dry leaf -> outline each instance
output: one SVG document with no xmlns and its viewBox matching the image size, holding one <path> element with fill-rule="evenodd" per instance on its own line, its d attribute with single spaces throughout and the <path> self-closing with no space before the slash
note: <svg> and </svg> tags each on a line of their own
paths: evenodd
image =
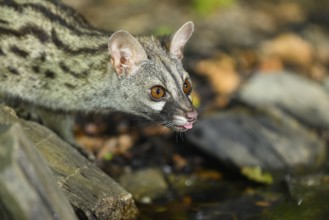
<svg viewBox="0 0 329 220">
<path fill-rule="evenodd" d="M 234 92 L 237 88 L 240 82 L 240 78 L 236 71 L 236 64 L 233 58 L 225 54 L 220 54 L 216 59 L 212 59 L 204 60 L 199 62 L 196 67 L 196 71 L 200 74 L 207 76 L 212 85 L 214 90 L 217 94 L 228 95 Z"/>
<path fill-rule="evenodd" d="M 179 170 L 180 170 L 187 166 L 188 162 L 187 160 L 180 155 L 178 154 L 173 154 L 172 158 L 174 163 L 175 168 Z"/>
<path fill-rule="evenodd" d="M 283 64 L 281 59 L 277 56 L 268 56 L 261 59 L 261 60 L 258 68 L 260 72 L 275 72 L 283 69 Z"/>
<path fill-rule="evenodd" d="M 285 63 L 290 64 L 297 65 L 304 68 L 308 68 L 312 64 L 314 56 L 314 49 L 311 44 L 303 39 L 299 36 L 295 34 L 291 33 L 287 33 L 281 35 L 274 39 L 266 42 L 262 44 L 261 49 L 263 56 L 271 58 L 272 57 L 276 57 L 281 60 Z"/>
</svg>

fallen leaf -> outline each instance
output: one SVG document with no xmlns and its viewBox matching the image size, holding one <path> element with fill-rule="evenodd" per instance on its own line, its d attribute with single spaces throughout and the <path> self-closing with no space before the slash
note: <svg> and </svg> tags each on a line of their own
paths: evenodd
<svg viewBox="0 0 329 220">
<path fill-rule="evenodd" d="M 198 63 L 196 67 L 196 70 L 199 74 L 207 76 L 216 94 L 228 95 L 234 92 L 237 88 L 240 82 L 240 78 L 236 70 L 236 64 L 233 58 L 225 54 L 221 54 L 214 59 L 203 60 Z"/>
<path fill-rule="evenodd" d="M 295 65 L 299 66 L 303 68 L 307 68 L 311 66 L 314 56 L 314 49 L 311 44 L 297 35 L 292 33 L 286 33 L 278 36 L 278 37 L 271 40 L 267 41 L 262 44 L 260 49 L 263 56 L 268 58 L 275 57 L 282 61 L 283 63 Z"/>
<path fill-rule="evenodd" d="M 172 158 L 174 163 L 175 168 L 179 170 L 180 170 L 187 166 L 188 162 L 187 160 L 180 155 L 178 154 L 173 154 Z"/>
<path fill-rule="evenodd" d="M 201 170 L 203 171 L 198 171 L 197 174 L 198 177 L 205 180 L 218 180 L 222 179 L 223 175 L 219 171 L 213 170 Z"/>
<path fill-rule="evenodd" d="M 258 68 L 260 72 L 278 72 L 278 71 L 283 69 L 283 64 L 281 59 L 277 56 L 267 56 L 262 58 L 261 59 L 261 60 Z"/>
<path fill-rule="evenodd" d="M 256 206 L 263 207 L 270 207 L 271 205 L 272 204 L 266 201 L 256 201 L 255 204 Z"/>
</svg>

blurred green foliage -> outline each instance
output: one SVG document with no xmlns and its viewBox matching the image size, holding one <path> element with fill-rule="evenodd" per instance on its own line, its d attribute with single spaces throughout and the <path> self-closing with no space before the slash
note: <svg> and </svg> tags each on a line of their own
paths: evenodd
<svg viewBox="0 0 329 220">
<path fill-rule="evenodd" d="M 159 36 L 171 34 L 174 32 L 174 29 L 171 27 L 167 25 L 160 25 L 154 30 L 153 34 L 157 36 Z"/>
<path fill-rule="evenodd" d="M 254 166 L 256 167 L 251 166 L 241 167 L 241 174 L 248 178 L 249 179 L 256 182 L 266 184 L 271 184 L 273 183 L 273 179 L 272 175 L 268 172 L 263 171 L 259 166 Z"/>
<path fill-rule="evenodd" d="M 219 8 L 228 7 L 232 6 L 237 3 L 235 2 L 238 0 L 192 0 L 193 8 L 199 15 L 206 15 L 210 13 Z"/>
<path fill-rule="evenodd" d="M 110 153 L 105 154 L 103 158 L 105 161 L 109 161 L 113 159 L 114 155 L 113 154 L 109 152 Z"/>
</svg>

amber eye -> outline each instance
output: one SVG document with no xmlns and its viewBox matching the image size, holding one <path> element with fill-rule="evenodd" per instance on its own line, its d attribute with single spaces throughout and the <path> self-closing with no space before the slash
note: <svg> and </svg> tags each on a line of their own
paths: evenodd
<svg viewBox="0 0 329 220">
<path fill-rule="evenodd" d="M 164 97 L 166 93 L 164 88 L 161 86 L 155 86 L 151 88 L 151 94 L 152 98 L 160 100 L 158 99 L 160 99 Z"/>
<path fill-rule="evenodd" d="M 183 90 L 186 95 L 189 95 L 191 93 L 192 89 L 191 83 L 186 79 L 183 84 Z"/>
</svg>

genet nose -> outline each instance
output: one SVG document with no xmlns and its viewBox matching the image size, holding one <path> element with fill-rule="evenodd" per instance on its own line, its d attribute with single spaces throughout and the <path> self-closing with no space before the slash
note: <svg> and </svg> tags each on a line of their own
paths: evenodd
<svg viewBox="0 0 329 220">
<path fill-rule="evenodd" d="M 186 113 L 186 118 L 187 118 L 189 122 L 193 122 L 197 119 L 198 115 L 197 111 L 195 110 L 191 111 L 190 111 Z"/>
</svg>

